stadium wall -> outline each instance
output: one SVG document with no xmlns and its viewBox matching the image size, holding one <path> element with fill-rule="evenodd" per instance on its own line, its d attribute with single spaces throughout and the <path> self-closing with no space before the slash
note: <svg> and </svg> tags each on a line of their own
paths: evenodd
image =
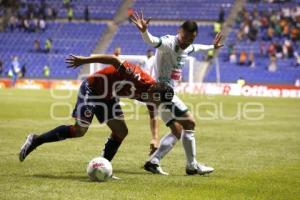
<svg viewBox="0 0 300 200">
<path fill-rule="evenodd" d="M 218 84 L 216 83 L 191 83 L 193 84 L 185 83 L 181 83 L 176 86 L 176 92 L 182 94 L 192 94 L 215 95 L 245 96 L 266 97 L 275 97 L 296 98 L 300 98 L 300 87 L 289 85 L 247 85 L 241 86 L 237 84 L 227 83 Z M 81 82 L 80 80 L 37 80 L 21 79 L 16 82 L 14 88 L 23 89 L 43 89 L 66 90 L 78 90 Z M 0 89 L 5 88 L 12 88 L 12 81 L 9 79 L 2 79 L 0 82 Z"/>
</svg>

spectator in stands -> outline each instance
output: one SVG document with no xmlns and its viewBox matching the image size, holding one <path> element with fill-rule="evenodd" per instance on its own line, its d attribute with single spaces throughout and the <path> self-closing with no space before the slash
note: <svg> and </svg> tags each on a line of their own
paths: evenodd
<svg viewBox="0 0 300 200">
<path fill-rule="evenodd" d="M 12 15 L 9 20 L 9 25 L 8 23 L 11 32 L 13 32 L 17 26 L 17 20 L 16 16 Z"/>
<path fill-rule="evenodd" d="M 227 49 L 228 55 L 232 55 L 231 54 L 234 49 L 234 45 L 233 44 L 229 44 Z"/>
<path fill-rule="evenodd" d="M 219 17 L 218 21 L 221 25 L 222 24 L 224 23 L 225 13 L 223 6 L 221 6 L 219 13 Z"/>
<path fill-rule="evenodd" d="M 71 5 L 70 4 L 70 0 L 63 0 L 63 4 L 65 8 L 69 8 Z"/>
<path fill-rule="evenodd" d="M 46 19 L 46 8 L 47 6 L 45 1 L 43 0 L 40 2 L 39 13 L 39 17 L 43 19 Z"/>
<path fill-rule="evenodd" d="M 49 78 L 50 74 L 50 69 L 46 64 L 43 69 L 43 74 L 45 78 Z"/>
<path fill-rule="evenodd" d="M 89 8 L 86 4 L 84 12 L 84 17 L 86 22 L 89 22 L 90 20 Z"/>
<path fill-rule="evenodd" d="M 286 58 L 293 58 L 294 56 L 294 51 L 293 47 L 291 43 L 291 41 L 287 40 L 285 40 L 283 47 L 283 56 Z"/>
<path fill-rule="evenodd" d="M 121 53 L 121 47 L 116 47 L 114 51 L 114 55 L 118 57 Z"/>
<path fill-rule="evenodd" d="M 57 17 L 57 12 L 56 8 L 53 7 L 52 10 L 52 19 L 55 21 Z"/>
<path fill-rule="evenodd" d="M 274 56 L 270 56 L 270 63 L 268 67 L 268 71 L 271 72 L 275 72 L 277 69 L 276 57 Z"/>
<path fill-rule="evenodd" d="M 128 8 L 127 12 L 128 20 L 131 24 L 131 16 L 133 15 L 134 11 L 134 9 L 132 8 Z"/>
<path fill-rule="evenodd" d="M 248 38 L 252 41 L 256 41 L 257 37 L 258 30 L 257 29 L 254 25 L 250 25 L 249 28 Z"/>
<path fill-rule="evenodd" d="M 269 55 L 268 54 L 268 48 L 265 42 L 260 42 L 259 49 L 260 47 L 260 55 L 265 56 Z"/>
<path fill-rule="evenodd" d="M 293 42 L 297 42 L 295 41 L 300 40 L 300 28 L 295 26 L 294 26 L 291 28 L 290 37 Z M 300 20 L 299 21 L 300 23 Z"/>
<path fill-rule="evenodd" d="M 53 17 L 53 10 L 51 6 L 47 6 L 46 9 L 46 19 L 52 19 Z"/>
<path fill-rule="evenodd" d="M 295 51 L 294 56 L 296 61 L 295 62 L 295 67 L 299 67 L 300 65 L 300 56 L 297 51 Z"/>
<path fill-rule="evenodd" d="M 236 51 L 237 50 L 233 49 L 229 57 L 229 62 L 233 64 L 237 64 L 237 58 Z"/>
<path fill-rule="evenodd" d="M 52 39 L 51 38 L 47 38 L 47 40 L 45 42 L 45 53 L 50 53 L 53 47 L 52 44 Z"/>
<path fill-rule="evenodd" d="M 268 49 L 268 53 L 269 57 L 276 56 L 276 52 L 275 43 L 273 42 L 269 45 Z"/>
<path fill-rule="evenodd" d="M 275 47 L 275 52 L 276 50 L 275 54 L 276 58 L 280 59 L 283 58 L 283 54 L 282 50 L 283 52 L 282 45 L 277 42 L 274 43 Z"/>
<path fill-rule="evenodd" d="M 26 76 L 27 69 L 26 68 L 26 64 L 23 64 L 21 68 L 21 75 L 20 73 L 22 79 L 23 78 Z"/>
<path fill-rule="evenodd" d="M 269 26 L 267 30 L 267 34 L 268 40 L 272 40 L 274 36 L 274 28 L 273 30 L 272 26 Z"/>
<path fill-rule="evenodd" d="M 254 53 L 252 50 L 249 55 L 249 60 L 248 65 L 252 68 L 253 68 L 257 65 L 255 63 L 255 58 Z"/>
<path fill-rule="evenodd" d="M 237 80 L 237 85 L 241 86 L 240 87 L 244 86 L 246 82 L 245 81 L 242 77 L 238 77 L 240 78 Z"/>
<path fill-rule="evenodd" d="M 39 29 L 39 20 L 36 18 L 34 18 L 34 19 L 30 21 L 31 31 L 33 32 L 37 32 Z"/>
<path fill-rule="evenodd" d="M 290 34 L 290 31 L 289 24 L 285 24 L 283 28 L 282 35 L 286 38 L 288 38 Z"/>
<path fill-rule="evenodd" d="M 41 51 L 40 42 L 37 38 L 34 42 L 34 51 L 36 52 L 40 52 Z"/>
<path fill-rule="evenodd" d="M 148 49 L 147 52 L 147 59 L 145 63 L 145 71 L 153 77 L 157 76 L 156 75 L 156 72 L 154 68 L 154 64 L 155 60 L 154 55 L 153 57 L 154 54 L 152 49 Z"/>
<path fill-rule="evenodd" d="M 250 22 L 246 22 L 242 24 L 242 27 L 239 33 L 238 34 L 238 38 L 239 40 L 243 40 L 245 37 L 246 36 L 249 34 L 249 28 L 250 30 L 249 23 Z"/>
<path fill-rule="evenodd" d="M 18 57 L 16 56 L 15 55 L 12 59 L 11 67 L 9 71 L 9 76 L 13 77 L 12 78 L 12 86 L 15 86 L 16 82 L 17 81 L 20 70 L 20 64 L 18 60 Z"/>
<path fill-rule="evenodd" d="M 70 6 L 67 10 L 67 13 L 68 21 L 71 22 L 74 16 L 73 8 L 71 7 Z"/>
<path fill-rule="evenodd" d="M 1 77 L 4 70 L 3 67 L 3 63 L 1 59 L 0 62 L 0 77 Z"/>
<path fill-rule="evenodd" d="M 221 32 L 222 28 L 222 24 L 219 22 L 214 22 L 214 31 L 213 35 L 217 34 L 217 33 Z"/>
<path fill-rule="evenodd" d="M 214 55 L 214 50 L 209 50 L 207 53 L 206 61 L 211 61 L 209 60 L 213 59 Z"/>
<path fill-rule="evenodd" d="M 244 51 L 243 50 L 240 54 L 239 61 L 238 65 L 239 63 L 239 65 L 243 65 L 247 64 L 247 53 Z"/>
<path fill-rule="evenodd" d="M 40 29 L 43 33 L 45 31 L 46 27 L 46 21 L 44 19 L 40 19 L 39 21 L 38 19 L 38 25 L 39 31 Z"/>
<path fill-rule="evenodd" d="M 24 27 L 24 29 L 26 32 L 30 32 L 30 24 L 28 19 L 24 19 L 23 23 Z"/>
</svg>

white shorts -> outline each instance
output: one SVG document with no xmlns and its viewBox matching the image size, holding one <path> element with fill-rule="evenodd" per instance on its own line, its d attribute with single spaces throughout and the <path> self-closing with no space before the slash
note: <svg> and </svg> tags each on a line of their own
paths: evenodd
<svg viewBox="0 0 300 200">
<path fill-rule="evenodd" d="M 172 102 L 166 105 L 162 108 L 160 108 L 159 113 L 161 117 L 161 119 L 165 122 L 166 126 L 169 126 L 176 118 L 180 117 L 188 111 L 188 109 L 187 107 L 181 99 L 176 95 L 173 96 Z"/>
</svg>

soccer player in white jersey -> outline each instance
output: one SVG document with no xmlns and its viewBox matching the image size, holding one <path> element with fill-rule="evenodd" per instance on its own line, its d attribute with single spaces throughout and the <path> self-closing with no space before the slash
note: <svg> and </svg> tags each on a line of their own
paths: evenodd
<svg viewBox="0 0 300 200">
<path fill-rule="evenodd" d="M 131 20 L 141 32 L 143 40 L 148 44 L 156 48 L 155 61 L 155 66 L 158 73 L 156 79 L 160 82 L 166 82 L 175 87 L 175 82 L 181 79 L 181 71 L 186 57 L 195 52 L 217 49 L 223 46 L 220 42 L 223 36 L 219 33 L 217 34 L 212 45 L 192 44 L 198 33 L 198 28 L 196 22 L 188 20 L 183 23 L 180 27 L 177 35 L 166 35 L 160 38 L 153 36 L 148 30 L 148 25 L 151 19 L 145 20 L 142 13 L 140 14 L 136 12 L 131 16 Z M 181 101 L 179 97 L 175 95 L 173 98 L 171 107 L 169 105 L 170 112 L 163 112 L 161 115 L 162 119 L 171 130 L 171 133 L 167 134 L 161 139 L 159 147 L 152 155 L 149 160 L 145 163 L 144 168 L 153 173 L 166 174 L 160 167 L 160 161 L 173 147 L 181 137 L 187 161 L 186 168 L 186 173 L 189 175 L 198 174 L 202 175 L 210 173 L 214 171 L 214 168 L 200 164 L 196 159 L 196 145 L 194 136 L 195 130 L 195 120 L 185 104 Z"/>
</svg>

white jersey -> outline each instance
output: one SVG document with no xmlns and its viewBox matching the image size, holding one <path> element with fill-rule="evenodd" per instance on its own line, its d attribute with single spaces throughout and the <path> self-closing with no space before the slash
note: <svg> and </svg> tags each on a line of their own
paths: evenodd
<svg viewBox="0 0 300 200">
<path fill-rule="evenodd" d="M 187 58 L 191 53 L 199 51 L 207 51 L 213 49 L 215 46 L 211 45 L 192 44 L 185 49 L 182 49 L 179 47 L 178 36 L 171 35 L 167 35 L 160 38 L 155 37 L 151 35 L 147 30 L 142 35 L 145 42 L 151 45 L 157 49 L 155 55 L 155 59 L 154 66 L 157 73 L 156 77 L 155 77 L 157 81 L 168 82 L 174 87 L 175 81 L 180 80 L 181 76 L 181 72 Z"/>
</svg>

